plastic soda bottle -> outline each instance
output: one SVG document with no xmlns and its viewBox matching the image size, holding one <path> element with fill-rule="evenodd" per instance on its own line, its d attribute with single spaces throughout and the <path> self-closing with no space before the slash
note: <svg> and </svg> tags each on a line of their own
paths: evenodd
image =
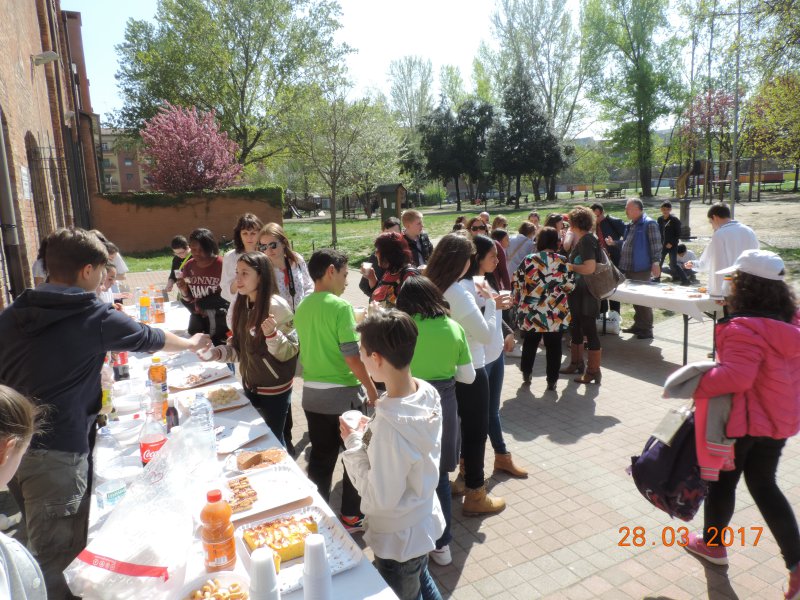
<svg viewBox="0 0 800 600">
<path fill-rule="evenodd" d="M 105 415 L 110 414 L 113 408 L 112 397 L 112 389 L 114 381 L 114 376 L 112 368 L 109 365 L 109 358 L 107 354 L 105 358 L 101 373 L 101 381 L 102 397 L 100 414 Z"/>
<path fill-rule="evenodd" d="M 161 363 L 160 357 L 153 357 L 151 365 L 148 370 L 148 383 L 152 407 L 160 415 L 163 421 L 166 417 L 168 404 L 167 366 Z"/>
<path fill-rule="evenodd" d="M 141 431 L 139 438 L 140 455 L 143 467 L 147 465 L 166 442 L 167 438 L 165 429 L 161 421 L 157 416 L 155 408 L 151 405 L 148 409 L 146 419 Z"/>
<path fill-rule="evenodd" d="M 231 522 L 232 510 L 228 503 L 222 499 L 221 490 L 216 489 L 207 492 L 207 503 L 202 510 L 200 516 L 202 524 L 201 535 L 203 546 L 205 567 L 207 572 L 213 572 L 233 569 L 236 562 L 236 556 L 234 534 L 234 528 Z"/>
<path fill-rule="evenodd" d="M 163 296 L 157 295 L 152 298 L 154 321 L 156 323 L 165 323 L 165 308 Z"/>
<path fill-rule="evenodd" d="M 139 318 L 140 322 L 145 323 L 151 323 L 150 317 L 151 299 L 149 295 L 143 293 L 139 299 Z"/>
</svg>

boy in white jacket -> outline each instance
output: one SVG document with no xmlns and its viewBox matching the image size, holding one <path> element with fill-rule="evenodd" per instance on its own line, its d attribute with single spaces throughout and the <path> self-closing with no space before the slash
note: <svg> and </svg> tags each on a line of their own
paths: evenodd
<svg viewBox="0 0 800 600">
<path fill-rule="evenodd" d="M 428 569 L 428 556 L 444 529 L 444 520 L 435 491 L 439 480 L 439 463 L 442 426 L 439 394 L 429 383 L 412 377 L 409 369 L 417 338 L 417 327 L 409 316 L 397 310 L 389 310 L 367 318 L 357 328 L 361 338 L 361 358 L 373 380 L 386 383 L 386 391 L 377 401 L 373 421 L 364 416 L 355 430 L 340 418 L 340 428 L 345 447 L 343 459 L 352 482 L 361 496 L 361 509 L 365 516 L 365 540 L 373 549 L 376 567 L 400 600 L 442 600 Z"/>
</svg>

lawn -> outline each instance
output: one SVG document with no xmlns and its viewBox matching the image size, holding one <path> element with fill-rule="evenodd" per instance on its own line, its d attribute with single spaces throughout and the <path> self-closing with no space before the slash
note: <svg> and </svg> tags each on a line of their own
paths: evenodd
<svg viewBox="0 0 800 600">
<path fill-rule="evenodd" d="M 375 236 L 380 232 L 380 221 L 378 217 L 371 219 L 351 219 L 345 220 L 337 219 L 337 247 L 348 253 L 350 265 L 357 266 L 372 253 Z M 331 226 L 330 219 L 316 219 L 291 219 L 284 221 L 284 228 L 295 250 L 308 259 L 315 249 L 331 245 Z M 476 216 L 484 207 L 470 207 L 458 214 L 450 204 L 441 211 L 437 208 L 423 208 L 426 231 L 431 238 L 438 238 L 450 232 L 457 215 Z M 154 251 L 146 253 L 126 255 L 125 259 L 131 272 L 138 272 L 150 270 L 169 270 L 172 256 L 171 251 L 166 248 L 160 251 Z M 489 204 L 489 208 L 492 218 L 501 213 L 509 219 L 509 232 L 515 232 L 519 225 L 534 208 L 533 204 L 523 205 L 519 211 L 500 205 Z M 534 207 L 540 213 L 542 222 L 549 213 L 556 212 L 564 213 L 579 202 L 567 205 L 565 201 L 561 204 L 546 205 Z M 624 218 L 624 200 L 604 201 L 607 213 Z"/>
</svg>

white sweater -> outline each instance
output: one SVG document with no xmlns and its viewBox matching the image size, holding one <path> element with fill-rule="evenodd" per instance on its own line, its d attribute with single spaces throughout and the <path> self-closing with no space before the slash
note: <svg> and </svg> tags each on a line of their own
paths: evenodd
<svg viewBox="0 0 800 600">
<path fill-rule="evenodd" d="M 495 326 L 493 330 L 491 339 L 488 343 L 483 345 L 485 365 L 493 362 L 502 354 L 504 342 L 502 322 L 502 311 L 497 310 L 495 305 Z M 462 287 L 472 294 L 478 307 L 483 309 L 484 316 L 487 316 L 486 299 L 479 295 L 472 280 L 470 279 L 464 279 L 459 282 Z"/>
<path fill-rule="evenodd" d="M 231 310 L 232 305 L 236 298 L 237 292 L 231 293 L 230 289 L 231 285 L 235 278 L 235 272 L 237 261 L 244 253 L 232 250 L 224 255 L 223 260 L 222 272 L 220 281 L 221 291 L 221 296 L 231 304 Z"/>
<path fill-rule="evenodd" d="M 477 369 L 486 366 L 486 359 L 484 346 L 492 341 L 498 322 L 495 299 L 487 300 L 483 315 L 472 293 L 456 282 L 445 291 L 444 296 L 450 306 L 451 313 L 450 317 L 461 325 L 465 331 L 472 358 L 473 366 Z M 475 286 L 470 278 L 469 285 Z"/>
<path fill-rule="evenodd" d="M 713 297 L 723 297 L 724 275 L 718 275 L 717 271 L 733 266 L 742 252 L 746 250 L 759 248 L 758 239 L 752 229 L 737 221 L 733 220 L 721 226 L 713 235 L 710 242 L 699 260 L 693 263 L 694 270 L 708 273 L 708 294 Z"/>
<path fill-rule="evenodd" d="M 403 562 L 426 554 L 435 548 L 435 542 L 443 533 L 445 524 L 438 499 L 435 492 L 439 478 L 439 464 L 441 449 L 442 415 L 439 393 L 429 383 L 415 378 L 418 387 L 415 394 L 400 398 L 381 396 L 375 405 L 375 416 L 364 433 L 354 432 L 345 439 L 344 463 L 351 481 L 361 496 L 361 509 L 365 515 L 365 539 L 377 557 Z M 371 437 L 366 442 L 363 437 L 368 431 Z"/>
</svg>

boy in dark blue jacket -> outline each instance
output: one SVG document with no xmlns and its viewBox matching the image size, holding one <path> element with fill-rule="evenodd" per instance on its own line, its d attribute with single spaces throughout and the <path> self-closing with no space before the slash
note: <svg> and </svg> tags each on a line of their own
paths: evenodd
<svg viewBox="0 0 800 600">
<path fill-rule="evenodd" d="M 210 343 L 208 336 L 199 333 L 188 340 L 141 324 L 97 298 L 94 292 L 103 276 L 108 256 L 106 248 L 94 234 L 80 229 L 58 229 L 47 238 L 48 282 L 22 293 L 0 316 L 0 381 L 48 408 L 45 432 L 34 438 L 9 488 L 23 511 L 28 546 L 42 567 L 49 599 L 72 598 L 61 572 L 86 545 L 91 484 L 91 454 L 95 430 L 95 421 L 101 406 L 101 369 L 106 352 L 114 351 L 200 350 Z"/>
</svg>

